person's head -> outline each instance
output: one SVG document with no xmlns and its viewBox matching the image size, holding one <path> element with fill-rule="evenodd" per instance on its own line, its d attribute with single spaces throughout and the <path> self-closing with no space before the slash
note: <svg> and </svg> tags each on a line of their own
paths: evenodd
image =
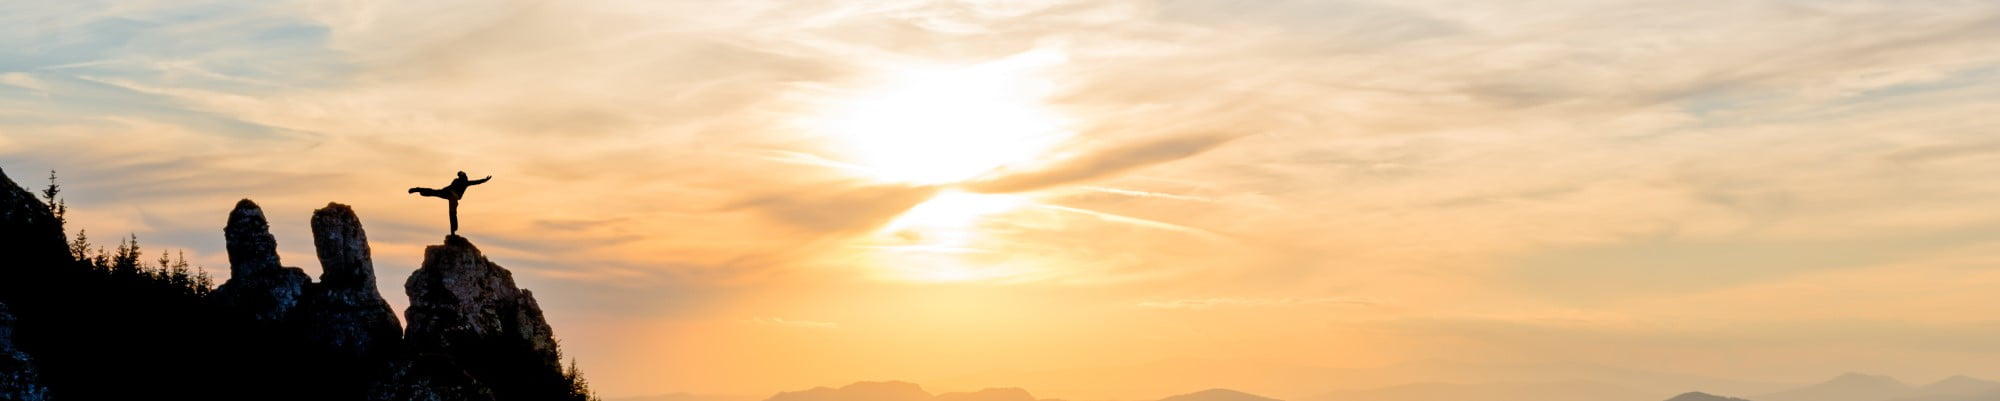
<svg viewBox="0 0 2000 401">
<path fill-rule="evenodd" d="M 461 179 L 467 179 L 468 175 L 464 172 L 463 171 L 459 171 L 458 173 L 457 171 L 457 177 Z"/>
</svg>

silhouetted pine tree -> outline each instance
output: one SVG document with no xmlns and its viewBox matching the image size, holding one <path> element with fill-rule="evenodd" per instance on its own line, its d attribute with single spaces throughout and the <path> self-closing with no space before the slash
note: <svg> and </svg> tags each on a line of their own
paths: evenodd
<svg viewBox="0 0 2000 401">
<path fill-rule="evenodd" d="M 136 234 L 131 234 L 126 240 L 122 238 L 116 253 L 112 256 L 111 269 L 115 276 L 126 279 L 133 279 L 141 275 L 140 250 L 137 241 Z"/>
<path fill-rule="evenodd" d="M 85 230 L 79 230 L 75 239 L 70 242 L 69 249 L 72 260 L 79 261 L 88 261 L 89 259 L 91 245 L 89 242 L 87 234 Z"/>
<path fill-rule="evenodd" d="M 575 359 L 573 357 L 569 364 L 564 370 L 563 374 L 565 379 L 569 382 L 570 393 L 569 398 L 573 400 L 586 401 L 602 401 L 590 390 L 588 382 L 584 377 Z"/>
<path fill-rule="evenodd" d="M 50 170 L 49 185 L 41 192 L 51 213 L 59 224 L 66 222 L 65 216 L 66 212 L 66 202 L 56 197 L 60 192 L 60 187 L 57 183 L 56 171 Z"/>
</svg>

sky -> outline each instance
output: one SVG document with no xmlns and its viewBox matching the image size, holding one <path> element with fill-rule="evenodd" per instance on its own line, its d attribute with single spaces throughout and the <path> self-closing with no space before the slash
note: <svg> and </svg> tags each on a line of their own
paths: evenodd
<svg viewBox="0 0 2000 401">
<path fill-rule="evenodd" d="M 1146 399 L 1218 386 L 1285 398 L 1412 380 L 1499 380 L 1459 371 L 1510 372 L 1541 379 L 1584 372 L 1638 371 L 1799 384 L 1858 370 L 1923 382 L 1955 374 L 2000 376 L 2000 133 L 2000 6 L 1993 1 L 1322 1 L 1288 0 L 750 1 L 0 0 L 0 167 L 22 185 L 40 188 L 49 169 L 60 175 L 71 223 L 102 243 L 131 232 L 148 252 L 169 248 L 226 277 L 221 226 L 237 198 L 264 205 L 285 262 L 316 274 L 307 216 L 330 201 L 353 205 L 367 227 L 383 291 L 401 309 L 400 283 L 447 230 L 443 202 L 406 194 L 408 186 L 442 187 L 458 171 L 494 180 L 471 190 L 460 210 L 464 233 L 538 296 L 562 342 L 602 396 L 680 393 L 755 395 L 866 380 L 912 380 L 945 391 L 1009 385 L 1068 400 Z M 1419 372 L 1401 376 L 1307 375 L 1356 369 Z"/>
</svg>

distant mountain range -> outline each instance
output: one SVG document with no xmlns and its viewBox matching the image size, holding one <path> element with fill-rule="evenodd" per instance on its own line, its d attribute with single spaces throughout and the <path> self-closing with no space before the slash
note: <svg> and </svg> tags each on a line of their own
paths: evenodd
<svg viewBox="0 0 2000 401">
<path fill-rule="evenodd" d="M 1178 395 L 1165 398 L 1158 401 L 1281 401 L 1275 399 L 1228 389 L 1210 389 L 1193 393 Z"/>
<path fill-rule="evenodd" d="M 896 381 L 883 382 L 858 382 L 838 388 L 821 387 L 800 391 L 782 392 L 770 397 L 765 401 L 937 401 L 938 397 L 923 389 L 918 384 Z M 1038 401 L 1029 395 L 1025 400 L 1019 399 L 1002 400 L 998 399 L 982 401 Z M 966 398 L 961 395 L 953 398 Z M 1025 390 L 1018 393 L 1025 395 Z"/>
<path fill-rule="evenodd" d="M 1672 393 L 1636 389 L 1625 385 L 1596 381 L 1564 381 L 1560 382 L 1487 383 L 1470 384 L 1450 383 L 1416 383 L 1368 389 L 1333 392 L 1315 397 L 1305 401 L 1646 401 L 1659 400 Z"/>
<path fill-rule="evenodd" d="M 1516 387 L 1503 392 L 1523 392 L 1519 387 L 1581 385 L 1593 388 L 1619 387 L 1625 390 L 1605 390 L 1605 395 L 1617 395 L 1621 398 L 1596 398 L 1587 401 L 1658 401 L 1693 389 L 1720 394 L 1760 394 L 1791 387 L 1791 383 L 1777 383 L 1635 369 L 1587 363 L 1551 362 L 1527 363 L 1499 363 L 1444 360 L 1424 360 L 1369 367 L 1332 367 L 1243 359 L 1173 358 L 1137 364 L 1074 367 L 1057 369 L 996 371 L 915 379 L 922 384 L 954 388 L 978 388 L 990 383 L 1008 383 L 1041 393 L 1083 400 L 1133 400 L 1157 393 L 1162 377 L 1199 377 L 1204 387 L 1236 389 L 1288 400 L 1307 401 L 1337 400 L 1361 392 L 1392 391 L 1431 391 L 1421 387 Z M 1570 398 L 1518 398 L 1539 401 L 1558 400 Z M 1483 395 L 1485 389 L 1468 389 L 1470 395 Z M 1396 384 L 1403 389 L 1384 389 L 1384 384 Z M 1455 378 L 1477 378 L 1477 382 L 1462 382 Z"/>
<path fill-rule="evenodd" d="M 1888 376 L 1853 373 L 1847 373 L 1825 382 L 1783 391 L 1771 393 L 1751 398 L 1756 401 L 2000 401 L 2000 382 L 1962 376 L 1954 376 L 1923 386 L 1914 386 Z M 1751 401 L 1740 398 L 1728 397 L 1699 392 L 1691 392 L 1674 397 L 1666 401 Z"/>
<path fill-rule="evenodd" d="M 1593 380 L 1470 384 L 1428 382 L 1328 393 L 1302 401 L 1702 401 L 2000 401 L 2000 382 L 1956 375 L 1924 386 L 1911 385 L 1887 376 L 1847 373 L 1821 383 L 1745 398 L 1698 392 L 1686 392 L 1673 396 L 1604 381 Z M 990 388 L 978 391 L 933 394 L 914 383 L 895 381 L 853 383 L 839 388 L 821 387 L 775 394 L 763 401 L 1063 401 L 1037 398 L 1026 390 L 1018 388 Z M 1162 398 L 1156 401 L 1281 401 L 1273 398 L 1228 389 L 1217 388 Z M 614 401 L 752 401 L 748 398 L 673 394 L 622 399 Z"/>
<path fill-rule="evenodd" d="M 1948 378 L 1917 389 L 1918 394 L 1914 396 L 1904 397 L 1903 400 L 1910 400 L 1927 399 L 1935 397 L 1962 397 L 1968 395 L 1978 395 L 1993 399 L 2000 399 L 2000 397 L 1992 397 L 2000 387 L 2000 382 L 1986 380 L 1959 375 Z"/>
<path fill-rule="evenodd" d="M 758 401 L 762 399 L 754 396 L 721 395 L 717 394 L 702 394 L 686 393 L 674 393 L 610 399 L 613 401 Z"/>
<path fill-rule="evenodd" d="M 2000 382 L 1957 375 L 1925 386 L 1914 386 L 1887 376 L 1847 373 L 1822 383 L 1751 397 L 1747 399 L 1700 392 L 1688 392 L 1670 398 L 1648 391 L 1602 381 L 1543 382 L 1462 384 L 1436 383 L 1419 383 L 1360 390 L 1340 391 L 1316 397 L 1306 401 L 1647 401 L 1664 399 L 1668 401 L 2000 401 Z"/>
<path fill-rule="evenodd" d="M 898 381 L 863 381 L 836 388 L 820 387 L 805 390 L 780 392 L 763 401 L 1060 401 L 1064 400 L 1037 398 L 1026 390 L 1018 388 L 991 388 L 970 392 L 952 392 L 933 394 L 914 383 Z M 1283 401 L 1240 391 L 1217 388 L 1166 397 L 1156 401 Z M 640 397 L 622 398 L 612 401 L 748 401 L 740 397 L 686 394 L 682 393 Z"/>
<path fill-rule="evenodd" d="M 1689 392 L 1673 397 L 1666 401 L 1748 401 L 1743 399 L 1739 398 L 1721 396 L 1700 392 Z"/>
<path fill-rule="evenodd" d="M 1847 373 L 1826 382 L 1799 388 L 1754 397 L 1760 401 L 1883 401 L 1911 395 L 1915 388 L 1896 379 L 1885 376 Z"/>
<path fill-rule="evenodd" d="M 2000 401 L 2000 382 L 1961 376 L 1954 376 L 1925 386 L 1913 386 L 1888 376 L 1847 373 L 1826 382 L 1789 390 L 1752 397 L 1756 401 Z"/>
</svg>

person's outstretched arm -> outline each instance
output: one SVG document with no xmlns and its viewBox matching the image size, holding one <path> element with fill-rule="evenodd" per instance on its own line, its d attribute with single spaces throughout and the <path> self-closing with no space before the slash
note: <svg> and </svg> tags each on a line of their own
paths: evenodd
<svg viewBox="0 0 2000 401">
<path fill-rule="evenodd" d="M 472 185 L 476 185 L 484 183 L 490 180 L 493 176 L 487 176 L 487 177 L 477 180 L 467 182 L 468 186 Z"/>
</svg>

